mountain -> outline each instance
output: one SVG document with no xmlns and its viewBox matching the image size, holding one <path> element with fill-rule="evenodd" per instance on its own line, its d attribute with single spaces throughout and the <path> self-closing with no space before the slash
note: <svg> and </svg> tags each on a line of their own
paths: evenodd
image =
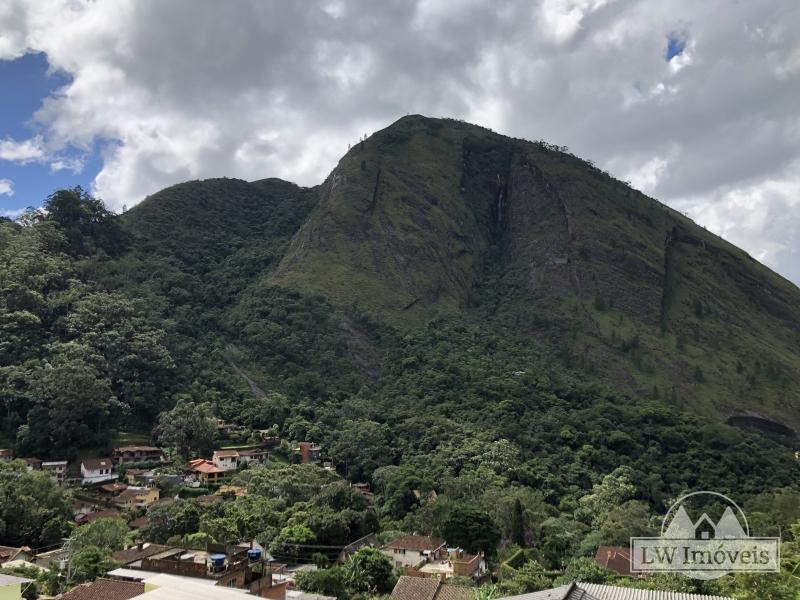
<svg viewBox="0 0 800 600">
<path fill-rule="evenodd" d="M 501 136 L 483 128 L 456 121 L 409 116 L 354 146 L 317 190 L 318 203 L 293 239 L 269 282 L 323 296 L 340 308 L 351 307 L 381 317 L 398 328 L 419 326 L 437 314 L 488 315 L 511 322 L 564 357 L 569 365 L 599 375 L 617 387 L 652 394 L 717 417 L 747 416 L 757 425 L 763 417 L 795 427 L 800 423 L 800 289 L 677 212 L 635 190 L 561 148 Z"/>
<path fill-rule="evenodd" d="M 248 485 L 248 495 L 209 507 L 190 499 L 152 508 L 144 540 L 161 543 L 201 531 L 217 540 L 257 539 L 272 550 L 290 546 L 341 547 L 371 531 L 416 531 L 467 546 L 480 536 L 483 551 L 494 552 L 498 540 L 534 543 L 519 555 L 553 571 L 604 546 L 625 546 L 632 536 L 656 535 L 652 520 L 690 490 L 705 489 L 728 495 L 752 515 L 755 534 L 787 532 L 798 516 L 800 393 L 800 290 L 728 243 L 560 147 L 505 137 L 464 122 L 409 116 L 355 145 L 320 186 L 306 188 L 273 178 L 251 182 L 222 178 L 171 185 L 118 217 L 80 188 L 56 192 L 17 222 L 0 220 L 0 445 L 20 456 L 67 460 L 106 455 L 124 439 L 156 442 L 179 459 L 208 455 L 214 447 L 252 443 L 268 428 L 283 440 L 269 466 L 241 471 L 233 481 Z M 336 475 L 308 465 L 287 465 L 300 441 L 314 441 L 339 475 L 371 487 L 370 506 L 353 488 L 328 484 Z M 5 543 L 62 539 L 62 530 L 38 516 L 35 537 L 12 528 Z M 228 437 L 216 433 L 216 418 L 238 426 Z M 23 463 L 11 463 L 6 470 L 30 478 Z"/>
<path fill-rule="evenodd" d="M 725 241 L 562 148 L 508 137 L 459 121 L 408 116 L 354 146 L 321 185 L 307 189 L 279 179 L 190 181 L 161 190 L 119 217 L 109 216 L 98 202 L 78 190 L 63 190 L 47 201 L 49 210 L 21 224 L 0 221 L 0 346 L 1 444 L 40 458 L 107 453 L 114 427 L 149 432 L 178 403 L 204 404 L 216 416 L 251 429 L 275 428 L 286 439 L 321 441 L 327 458 L 352 480 L 376 483 L 381 514 L 417 518 L 410 490 L 433 490 L 450 498 L 473 497 L 478 489 L 534 488 L 566 514 L 577 510 L 575 502 L 621 465 L 630 470 L 637 498 L 662 511 L 664 500 L 696 487 L 750 496 L 800 481 L 800 462 L 794 460 L 800 416 L 800 290 Z"/>
</svg>

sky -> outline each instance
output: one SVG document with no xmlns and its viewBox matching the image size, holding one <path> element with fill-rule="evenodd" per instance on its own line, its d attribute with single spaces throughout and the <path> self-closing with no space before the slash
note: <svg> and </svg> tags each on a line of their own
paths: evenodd
<svg viewBox="0 0 800 600">
<path fill-rule="evenodd" d="M 800 20 L 798 0 L 511 0 L 500 3 L 487 0 L 355 0 L 351 1 L 211 0 L 4 0 L 0 5 L 0 214 L 14 216 L 28 206 L 37 206 L 58 187 L 82 185 L 118 211 L 175 182 L 221 176 L 255 179 L 278 176 L 307 186 L 322 182 L 351 143 L 409 113 L 453 117 L 484 125 L 501 133 L 559 144 L 678 210 L 737 245 L 795 283 L 800 283 Z"/>
</svg>

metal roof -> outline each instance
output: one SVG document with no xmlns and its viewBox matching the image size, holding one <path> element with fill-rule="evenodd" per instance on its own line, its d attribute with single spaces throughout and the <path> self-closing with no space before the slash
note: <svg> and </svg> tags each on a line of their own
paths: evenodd
<svg viewBox="0 0 800 600">
<path fill-rule="evenodd" d="M 703 595 L 681 592 L 671 592 L 618 587 L 598 584 L 580 583 L 574 583 L 558 588 L 503 598 L 498 600 L 733 600 L 727 597 Z"/>
<path fill-rule="evenodd" d="M 11 586 L 9 585 L 28 583 L 33 580 L 30 579 L 8 575 L 0 574 L 0 587 Z"/>
<path fill-rule="evenodd" d="M 600 600 L 734 600 L 729 597 L 703 595 L 681 592 L 672 592 L 626 588 L 596 584 L 577 583 L 575 587 L 586 592 L 591 596 L 574 595 L 576 590 L 567 599 L 572 600 L 591 600 L 595 599 Z"/>
</svg>

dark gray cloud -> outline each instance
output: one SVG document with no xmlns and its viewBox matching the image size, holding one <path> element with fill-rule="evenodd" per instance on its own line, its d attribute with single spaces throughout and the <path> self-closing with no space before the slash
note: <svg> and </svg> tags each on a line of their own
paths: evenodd
<svg viewBox="0 0 800 600">
<path fill-rule="evenodd" d="M 798 254 L 800 155 L 800 37 L 800 5 L 794 0 L 731 1 L 565 0 L 495 2 L 463 0 L 285 2 L 258 0 L 222 3 L 211 0 L 122 0 L 112 3 L 63 0 L 9 0 L 0 10 L 0 58 L 11 59 L 27 51 L 45 51 L 52 66 L 70 73 L 72 82 L 47 102 L 37 117 L 47 149 L 105 140 L 109 146 L 94 188 L 112 206 L 132 205 L 159 188 L 184 179 L 226 175 L 253 179 L 276 175 L 308 185 L 322 181 L 349 144 L 407 113 L 463 118 L 514 136 L 548 140 L 566 146 L 700 221 L 799 283 Z M 667 61 L 668 39 L 679 40 L 682 51 Z"/>
</svg>

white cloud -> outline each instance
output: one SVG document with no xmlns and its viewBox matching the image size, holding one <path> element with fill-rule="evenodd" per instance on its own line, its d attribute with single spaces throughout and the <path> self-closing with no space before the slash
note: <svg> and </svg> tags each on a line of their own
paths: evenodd
<svg viewBox="0 0 800 600">
<path fill-rule="evenodd" d="M 0 7 L 0 58 L 13 58 L 27 51 L 45 51 L 52 68 L 68 73 L 71 82 L 46 101 L 35 119 L 42 137 L 26 141 L 44 154 L 20 160 L 46 161 L 52 169 L 69 168 L 70 148 L 87 151 L 95 144 L 103 145 L 103 166 L 94 183 L 95 191 L 117 210 L 180 180 L 226 175 L 250 179 L 280 176 L 309 186 L 321 182 L 350 143 L 408 113 L 464 118 L 518 137 L 547 140 L 564 146 L 686 211 L 787 274 L 797 262 L 797 236 L 754 217 L 760 208 L 789 223 L 779 211 L 797 209 L 775 185 L 792 181 L 800 154 L 800 61 L 800 4 L 793 0 L 730 3 L 726 0 L 654 2 L 647 0 L 516 0 L 511 2 L 424 0 L 385 4 L 366 0 L 325 0 L 303 3 L 257 0 L 223 3 L 206 0 L 118 0 L 112 3 L 83 0 L 6 0 Z M 666 60 L 667 39 L 681 34 L 682 52 Z M 724 220 L 732 210 L 742 219 Z"/>
<path fill-rule="evenodd" d="M 668 159 L 657 156 L 649 160 L 636 170 L 630 172 L 625 179 L 629 181 L 633 187 L 647 193 L 652 193 L 656 188 L 658 183 L 665 173 L 668 166 Z"/>
<path fill-rule="evenodd" d="M 13 183 L 11 180 L 3 178 L 4 179 L 0 179 L 0 195 L 13 196 L 14 192 L 13 187 Z"/>
<path fill-rule="evenodd" d="M 795 161 L 773 177 L 740 185 L 720 187 L 710 197 L 688 197 L 672 201 L 674 207 L 683 211 L 695 221 L 749 252 L 753 257 L 778 271 L 793 281 L 800 281 L 800 249 L 797 245 L 800 235 L 800 161 Z"/>
<path fill-rule="evenodd" d="M 0 160 L 4 160 L 23 163 L 39 160 L 45 156 L 42 139 L 40 136 L 19 142 L 9 139 L 0 139 Z"/>
</svg>

